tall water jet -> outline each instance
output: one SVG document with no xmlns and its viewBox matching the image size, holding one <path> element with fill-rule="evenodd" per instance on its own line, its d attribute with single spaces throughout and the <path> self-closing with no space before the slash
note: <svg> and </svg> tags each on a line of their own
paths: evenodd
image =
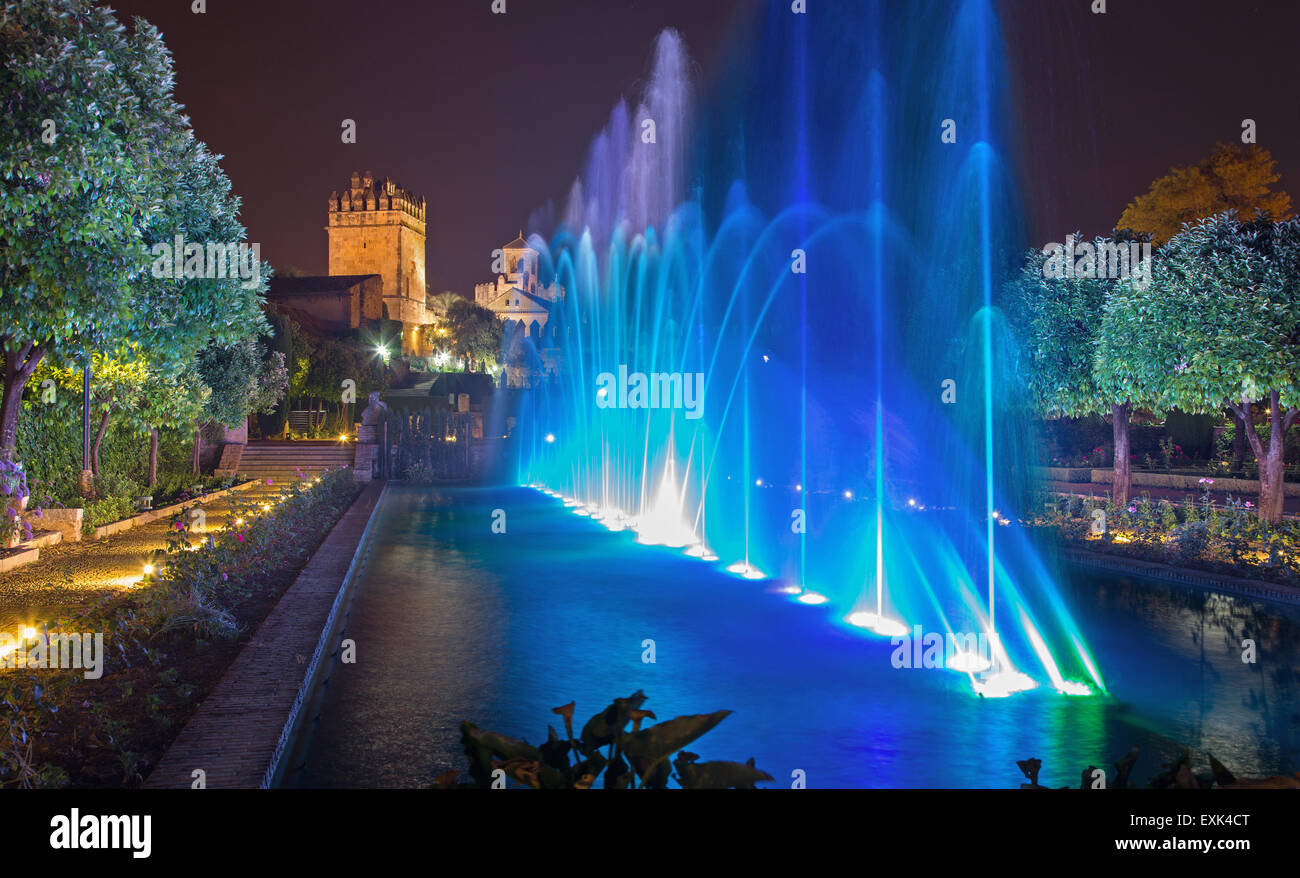
<svg viewBox="0 0 1300 878">
<path fill-rule="evenodd" d="M 612 110 L 555 228 L 533 229 L 545 272 L 568 291 L 553 315 L 563 362 L 559 373 L 529 390 L 521 407 L 518 479 L 575 498 L 581 509 L 627 510 L 644 542 L 689 549 L 742 576 L 776 579 L 805 603 L 825 603 L 851 625 L 895 637 L 915 623 L 934 631 L 984 632 L 998 644 L 988 676 L 974 661 L 965 665 L 981 695 L 1005 695 L 1034 681 L 1016 668 L 1038 665 L 1057 691 L 1079 691 L 1066 677 L 1095 670 L 1051 578 L 1028 540 L 1011 528 L 1022 500 L 1012 464 L 1025 469 L 1024 425 L 1013 413 L 996 291 L 1022 247 L 1016 194 L 1006 167 L 1010 108 L 1004 91 L 997 21 L 988 0 L 953 3 L 881 1 L 804 16 L 791 28 L 789 8 L 775 3 L 740 41 L 727 77 L 701 92 L 697 112 L 686 50 L 674 31 L 659 36 L 645 94 Z"/>
</svg>

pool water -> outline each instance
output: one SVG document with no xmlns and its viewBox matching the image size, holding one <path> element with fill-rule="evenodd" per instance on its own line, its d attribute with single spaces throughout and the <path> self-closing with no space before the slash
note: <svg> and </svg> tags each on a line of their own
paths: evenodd
<svg viewBox="0 0 1300 878">
<path fill-rule="evenodd" d="M 1022 780 L 1016 760 L 1042 759 L 1042 784 L 1076 786 L 1088 765 L 1108 767 L 1134 745 L 1143 749 L 1132 779 L 1142 785 L 1182 746 L 1191 746 L 1199 769 L 1207 751 L 1241 777 L 1300 770 L 1300 612 L 1295 608 L 1144 581 L 1073 572 L 1060 586 L 1109 688 L 1107 697 L 1069 698 L 1044 687 L 1009 698 L 983 699 L 972 694 L 968 676 L 950 670 L 894 668 L 890 640 L 834 624 L 827 608 L 799 604 L 770 583 L 745 580 L 674 550 L 637 545 L 631 533 L 612 533 L 547 496 L 525 488 L 434 488 L 391 485 L 373 528 L 373 549 L 358 584 L 346 634 L 356 642 L 356 663 L 335 668 L 302 770 L 290 782 L 304 787 L 405 787 L 429 785 L 442 772 L 467 765 L 458 743 L 462 720 L 534 743 L 545 741 L 547 724 L 564 729 L 550 708 L 576 700 L 576 726 L 618 697 L 643 689 L 658 719 L 730 708 L 735 713 L 689 748 L 704 760 L 751 758 L 784 787 L 801 771 L 808 787 L 1016 787 Z M 1245 664 L 1240 643 L 1254 639 L 1259 660 Z M 493 533 L 493 510 L 505 511 L 506 533 Z M 654 641 L 655 662 L 643 662 L 645 640 Z"/>
</svg>

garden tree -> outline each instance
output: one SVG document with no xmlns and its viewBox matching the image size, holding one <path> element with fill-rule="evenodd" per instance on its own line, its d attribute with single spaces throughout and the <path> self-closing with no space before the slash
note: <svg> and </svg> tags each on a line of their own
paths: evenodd
<svg viewBox="0 0 1300 878">
<path fill-rule="evenodd" d="M 356 383 L 357 398 L 363 400 L 369 392 L 386 388 L 390 374 L 380 360 L 368 352 L 362 350 L 353 342 L 304 332 L 294 323 L 292 359 L 289 387 L 289 399 L 310 401 L 313 411 L 324 410 L 330 401 L 338 401 L 338 410 L 342 416 L 347 409 L 340 399 L 343 382 L 350 379 Z"/>
<path fill-rule="evenodd" d="M 244 422 L 250 413 L 271 413 L 288 387 L 288 372 L 281 351 L 266 351 L 260 340 L 248 338 L 228 346 L 213 344 L 201 351 L 198 358 L 198 374 L 210 392 L 202 407 L 202 420 L 233 428 Z M 199 472 L 199 441 L 196 433 L 194 460 L 194 473 Z"/>
<path fill-rule="evenodd" d="M 1252 217 L 1257 209 L 1268 218 L 1278 220 L 1288 218 L 1291 205 L 1290 197 L 1285 191 L 1271 188 L 1280 180 L 1275 161 L 1267 149 L 1253 145 L 1234 146 L 1219 143 L 1209 157 L 1195 165 L 1173 168 L 1170 173 L 1154 181 L 1148 191 L 1129 204 L 1119 219 L 1117 228 L 1149 233 L 1156 244 L 1162 244 L 1179 232 L 1183 225 L 1229 210 L 1236 210 L 1241 216 Z"/>
<path fill-rule="evenodd" d="M 114 411 L 133 411 L 141 405 L 148 370 L 139 354 L 138 348 L 124 346 L 114 353 L 96 352 L 92 355 L 90 397 L 92 421 L 96 426 L 91 445 L 91 472 L 98 477 L 100 472 L 100 449 Z M 83 393 L 82 376 L 82 365 L 77 362 L 61 365 L 46 359 L 34 374 L 42 381 L 49 379 L 55 383 L 56 395 L 68 400 L 79 399 Z"/>
<path fill-rule="evenodd" d="M 135 429 L 149 438 L 147 485 L 152 488 L 157 482 L 159 429 L 178 429 L 192 425 L 202 416 L 205 404 L 211 392 L 198 375 L 196 359 L 165 365 L 154 364 L 147 367 L 140 391 L 138 408 L 128 414 Z"/>
<path fill-rule="evenodd" d="M 473 371 L 476 363 L 482 372 L 500 356 L 502 350 L 503 332 L 502 323 L 492 311 L 464 298 L 449 307 L 445 321 L 454 354 L 467 362 L 467 371 Z"/>
<path fill-rule="evenodd" d="M 1252 217 L 1257 210 L 1272 219 L 1285 219 L 1289 214 L 1291 197 L 1284 191 L 1271 188 L 1281 178 L 1276 169 L 1276 163 L 1268 150 L 1255 146 L 1233 146 L 1219 144 L 1210 156 L 1198 164 L 1174 169 L 1169 174 L 1154 181 L 1148 192 L 1129 205 L 1119 220 L 1119 227 L 1137 229 L 1152 234 L 1157 243 L 1163 243 L 1177 233 L 1183 226 L 1231 209 L 1246 217 Z M 1225 412 L 1235 425 L 1233 444 L 1233 470 L 1240 468 L 1246 445 L 1246 424 L 1234 409 L 1228 407 Z"/>
<path fill-rule="evenodd" d="M 455 293 L 450 291 L 445 291 L 435 295 L 429 295 L 427 298 L 427 307 L 439 317 L 446 317 L 452 306 L 459 302 L 467 300 Z"/>
<path fill-rule="evenodd" d="M 1156 396 L 1152 388 L 1139 380 L 1130 381 L 1125 363 L 1107 363 L 1104 371 L 1098 354 L 1108 302 L 1116 287 L 1117 279 L 1106 276 L 1109 272 L 1082 264 L 1073 267 L 1068 276 L 1054 269 L 1049 255 L 1033 249 L 1026 253 L 1019 276 L 1006 287 L 1006 311 L 1019 339 L 1019 374 L 1035 411 L 1045 417 L 1103 414 L 1111 416 L 1114 441 L 1113 495 L 1116 503 L 1126 503 L 1131 488 L 1130 419 L 1134 409 L 1153 406 Z M 1114 240 L 1101 237 L 1089 242 L 1096 254 L 1113 253 L 1113 246 L 1128 246 L 1130 242 L 1123 237 Z"/>
<path fill-rule="evenodd" d="M 1156 284 L 1131 296 L 1123 307 L 1135 316 L 1128 323 L 1149 334 L 1143 345 L 1147 371 L 1162 384 L 1167 404 L 1189 412 L 1209 412 L 1227 406 L 1247 425 L 1246 437 L 1259 465 L 1259 518 L 1265 522 L 1280 523 L 1283 507 L 1284 437 L 1300 415 L 1300 253 L 1300 219 L 1275 222 L 1260 218 L 1246 221 L 1230 211 L 1189 226 L 1168 242 L 1157 265 Z M 1254 410 L 1266 417 L 1267 437 L 1262 439 L 1256 430 Z"/>
<path fill-rule="evenodd" d="M 69 359 L 101 346 L 100 341 L 122 337 L 140 315 L 132 309 L 132 282 L 148 268 L 148 254 L 140 247 L 140 227 L 165 191 L 174 171 L 159 156 L 159 140 L 169 138 L 170 102 L 157 100 L 170 92 L 170 70 L 164 80 L 146 55 L 157 34 L 141 30 L 129 36 L 109 11 L 84 0 L 31 0 L 7 4 L 0 19 L 0 43 L 5 59 L 0 98 L 0 342 L 4 355 L 3 399 L 0 403 L 0 453 L 13 454 L 23 386 L 46 355 Z"/>
<path fill-rule="evenodd" d="M 1163 346 L 1163 331 L 1153 324 L 1159 317 L 1141 304 L 1155 286 L 1150 273 L 1160 270 L 1162 250 L 1153 255 L 1151 270 L 1143 281 L 1138 281 L 1136 277 L 1121 278 L 1111 284 L 1104 307 L 1094 348 L 1093 378 L 1102 397 L 1110 405 L 1115 446 L 1115 477 L 1114 502 L 1126 505 L 1131 487 L 1130 418 L 1139 407 L 1159 414 L 1168 405 L 1163 370 L 1159 365 L 1168 355 Z"/>
<path fill-rule="evenodd" d="M 7 66 L 0 90 L 6 146 L 2 160 L 4 195 L 0 200 L 0 341 L 5 353 L 4 397 L 0 409 L 0 449 L 12 452 L 22 388 L 43 357 L 50 355 L 63 364 L 82 363 L 96 353 L 113 358 L 124 345 L 134 345 L 183 368 L 211 339 L 225 345 L 262 330 L 259 307 L 267 273 L 262 265 L 257 277 L 161 277 L 151 244 L 173 242 L 175 234 L 202 249 L 204 241 L 231 245 L 245 236 L 237 221 L 238 204 L 216 160 L 195 137 L 173 96 L 172 60 L 155 28 L 138 19 L 131 35 L 109 13 L 82 0 L 8 4 L 0 25 Z"/>
<path fill-rule="evenodd" d="M 275 351 L 267 352 L 258 339 L 245 339 L 227 347 L 213 344 L 203 350 L 198 357 L 198 374 L 210 392 L 203 406 L 203 418 L 230 428 L 238 427 L 252 412 L 269 412 L 283 396 L 288 384 L 288 376 L 282 353 Z"/>
</svg>

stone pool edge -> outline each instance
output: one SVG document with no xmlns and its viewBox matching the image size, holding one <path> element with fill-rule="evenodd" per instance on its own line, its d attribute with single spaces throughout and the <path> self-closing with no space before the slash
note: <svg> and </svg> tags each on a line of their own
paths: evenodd
<svg viewBox="0 0 1300 878">
<path fill-rule="evenodd" d="M 1300 606 L 1300 590 L 1260 580 L 1254 580 L 1169 565 L 1159 562 L 1128 558 L 1071 548 L 1060 548 L 1057 555 L 1060 559 L 1077 566 L 1155 579 L 1165 583 L 1216 591 L 1253 599 L 1266 600 L 1293 606 Z"/>
<path fill-rule="evenodd" d="M 324 657 L 332 653 L 330 634 L 337 628 L 339 610 L 355 582 L 373 524 L 387 489 L 387 482 L 372 482 L 359 494 L 314 553 L 145 780 L 144 788 L 192 788 L 195 769 L 202 769 L 206 788 L 267 788 L 278 772 L 300 725 L 302 707 L 313 688 Z M 302 651 L 314 640 L 314 648 L 309 661 Z"/>
</svg>

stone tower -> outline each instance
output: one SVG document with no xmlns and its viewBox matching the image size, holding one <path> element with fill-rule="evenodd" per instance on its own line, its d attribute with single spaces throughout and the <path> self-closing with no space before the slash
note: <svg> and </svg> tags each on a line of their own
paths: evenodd
<svg viewBox="0 0 1300 878">
<path fill-rule="evenodd" d="M 327 230 L 329 253 L 328 271 L 331 276 L 377 274 L 383 278 L 384 317 L 403 323 L 402 352 L 418 349 L 418 331 L 427 320 L 425 273 L 426 212 L 425 199 L 406 191 L 388 178 L 377 181 L 368 170 L 364 175 L 353 172 L 350 187 L 341 194 L 332 191 L 329 201 Z"/>
</svg>

